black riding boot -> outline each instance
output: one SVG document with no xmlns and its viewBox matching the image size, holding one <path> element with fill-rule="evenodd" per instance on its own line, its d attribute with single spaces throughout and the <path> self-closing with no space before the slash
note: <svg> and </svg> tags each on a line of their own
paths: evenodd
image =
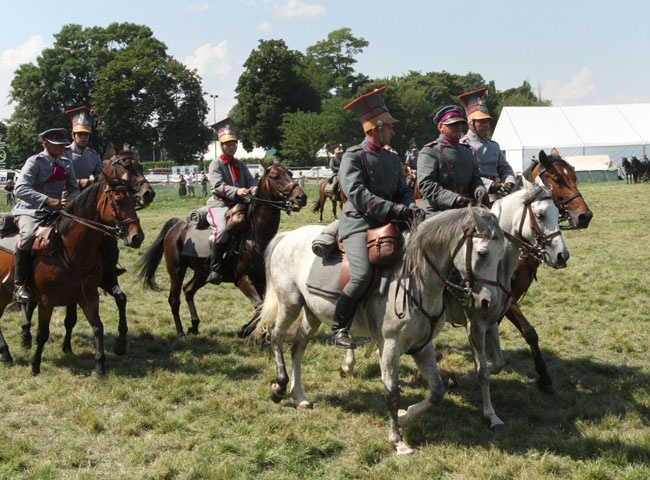
<svg viewBox="0 0 650 480">
<path fill-rule="evenodd" d="M 31 266 L 31 252 L 28 250 L 23 250 L 17 249 L 15 255 L 14 280 L 14 297 L 16 301 L 26 304 L 34 301 L 33 297 L 26 286 L 27 277 Z"/>
<path fill-rule="evenodd" d="M 356 345 L 349 335 L 349 330 L 356 311 L 357 301 L 342 293 L 337 303 L 335 311 L 335 319 L 336 323 L 332 326 L 333 339 L 332 339 L 334 346 L 341 348 L 350 349 L 356 348 Z"/>
<path fill-rule="evenodd" d="M 212 247 L 210 262 L 210 272 L 207 278 L 207 282 L 216 285 L 220 284 L 222 280 L 222 276 L 220 272 L 221 263 L 226 249 L 227 244 L 218 243 L 214 243 Z"/>
</svg>

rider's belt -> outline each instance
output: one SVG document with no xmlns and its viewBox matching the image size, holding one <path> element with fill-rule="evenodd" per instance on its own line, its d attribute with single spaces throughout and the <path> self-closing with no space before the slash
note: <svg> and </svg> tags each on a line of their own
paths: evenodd
<svg viewBox="0 0 650 480">
<path fill-rule="evenodd" d="M 487 175 L 481 174 L 481 177 L 486 178 L 492 181 L 495 181 L 499 179 L 499 177 L 497 176 Z"/>
</svg>

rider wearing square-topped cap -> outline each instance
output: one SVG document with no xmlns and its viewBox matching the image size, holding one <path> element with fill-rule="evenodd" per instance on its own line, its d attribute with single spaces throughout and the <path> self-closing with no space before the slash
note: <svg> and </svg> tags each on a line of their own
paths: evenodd
<svg viewBox="0 0 650 480">
<path fill-rule="evenodd" d="M 473 152 L 479 168 L 479 172 L 492 202 L 512 192 L 515 186 L 515 179 L 513 170 L 505 158 L 498 143 L 487 138 L 490 127 L 491 116 L 487 107 L 487 89 L 483 88 L 475 91 L 464 93 L 458 97 L 465 109 L 469 129 L 466 135 L 461 138 L 460 142 L 469 145 Z"/>
<path fill-rule="evenodd" d="M 449 105 L 439 110 L 434 117 L 434 122 L 440 132 L 438 139 L 425 145 L 419 153 L 417 163 L 417 177 L 419 190 L 422 196 L 420 206 L 430 215 L 443 210 L 466 207 L 474 200 L 481 204 L 487 193 L 479 173 L 478 167 L 469 146 L 458 143 L 463 133 L 463 127 L 466 123 L 462 109 L 454 105 Z"/>
<path fill-rule="evenodd" d="M 216 133 L 221 146 L 222 153 L 219 158 L 212 161 L 209 166 L 208 177 L 212 187 L 212 197 L 207 200 L 206 204 L 209 208 L 208 219 L 213 231 L 209 241 L 213 241 L 210 262 L 210 271 L 207 281 L 214 284 L 219 284 L 222 280 L 220 269 L 230 235 L 226 228 L 225 214 L 229 208 L 251 196 L 257 187 L 257 183 L 244 162 L 234 158 L 237 148 L 237 138 L 236 125 L 232 119 L 226 118 L 211 126 Z"/>
<path fill-rule="evenodd" d="M 65 146 L 70 144 L 66 129 L 56 128 L 41 132 L 40 137 L 45 150 L 27 159 L 22 169 L 15 187 L 15 195 L 19 200 L 12 211 L 16 218 L 19 229 L 19 237 L 16 248 L 14 276 L 14 298 L 21 303 L 28 303 L 34 301 L 26 285 L 27 278 L 31 265 L 31 252 L 36 228 L 54 211 L 64 208 L 72 197 L 80 192 L 76 179 L 74 169 L 69 159 L 63 156 Z"/>
<path fill-rule="evenodd" d="M 81 189 L 85 188 L 98 178 L 102 171 L 102 162 L 98 153 L 93 149 L 88 146 L 92 129 L 92 124 L 96 116 L 95 112 L 86 106 L 83 106 L 68 110 L 64 113 L 71 119 L 73 143 L 65 148 L 64 154 L 72 163 L 74 168 L 77 181 Z"/>
<path fill-rule="evenodd" d="M 343 206 L 338 235 L 343 244 L 349 262 L 350 280 L 345 286 L 336 304 L 334 324 L 332 328 L 334 346 L 351 349 L 357 346 L 348 335 L 358 304 L 372 281 L 374 270 L 369 261 L 367 246 L 367 230 L 386 224 L 392 220 L 408 221 L 414 219 L 416 212 L 413 194 L 406 184 L 399 157 L 385 148 L 394 136 L 393 124 L 397 122 L 391 115 L 385 106 L 382 95 L 384 86 L 356 99 L 344 107 L 354 112 L 360 121 L 365 133 L 365 139 L 361 144 L 348 148 L 343 156 L 339 172 L 340 188 L 347 198 Z"/>
</svg>

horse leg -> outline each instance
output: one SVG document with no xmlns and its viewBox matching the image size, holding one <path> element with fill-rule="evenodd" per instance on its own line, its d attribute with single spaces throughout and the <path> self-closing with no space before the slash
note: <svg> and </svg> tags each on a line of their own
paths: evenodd
<svg viewBox="0 0 650 480">
<path fill-rule="evenodd" d="M 548 372 L 546 363 L 539 348 L 538 335 L 535 329 L 527 320 L 521 311 L 520 307 L 514 301 L 505 315 L 519 331 L 528 344 L 532 354 L 536 370 L 539 376 L 537 383 L 539 389 L 546 393 L 554 393 L 553 383 Z"/>
<path fill-rule="evenodd" d="M 276 362 L 276 380 L 271 386 L 270 396 L 274 403 L 279 403 L 286 395 L 286 388 L 289 382 L 289 377 L 287 373 L 282 348 L 286 333 L 301 309 L 302 305 L 289 306 L 278 304 L 278 312 L 273 327 L 271 328 L 270 339 L 271 346 Z"/>
<path fill-rule="evenodd" d="M 95 366 L 91 375 L 95 378 L 101 378 L 106 375 L 104 341 L 104 328 L 99 315 L 99 295 L 97 290 L 92 294 L 87 296 L 83 304 L 80 304 L 89 323 L 93 332 L 95 343 Z"/>
<path fill-rule="evenodd" d="M 336 199 L 332 197 L 331 199 L 332 203 L 332 208 L 333 214 L 335 221 L 337 218 L 337 203 Z"/>
<path fill-rule="evenodd" d="M 6 364 L 8 365 L 13 364 L 13 359 L 10 353 L 8 345 L 0 328 L 0 363 Z"/>
<path fill-rule="evenodd" d="M 192 326 L 187 330 L 187 334 L 194 334 L 198 336 L 200 320 L 194 301 L 194 296 L 199 289 L 206 285 L 205 277 L 195 272 L 192 279 L 183 287 L 184 297 L 190 312 Z"/>
<path fill-rule="evenodd" d="M 38 326 L 36 336 L 36 348 L 33 356 L 31 360 L 31 373 L 33 377 L 40 373 L 40 369 L 42 358 L 42 354 L 45 344 L 49 338 L 50 332 L 50 322 L 53 310 L 53 306 L 45 305 L 39 302 L 38 309 Z"/>
<path fill-rule="evenodd" d="M 62 345 L 62 351 L 66 353 L 72 353 L 71 341 L 71 337 L 73 329 L 76 325 L 78 319 L 77 314 L 77 303 L 66 306 L 66 315 L 64 320 L 65 330 L 65 336 Z"/>
<path fill-rule="evenodd" d="M 127 341 L 128 325 L 126 315 L 127 296 L 121 289 L 117 281 L 110 291 L 110 293 L 113 297 L 118 310 L 118 335 L 113 350 L 116 355 L 125 355 L 127 348 Z"/>
<path fill-rule="evenodd" d="M 256 305 L 254 313 L 252 317 L 247 323 L 243 325 L 238 329 L 237 334 L 239 338 L 246 338 L 252 334 L 260 320 L 261 305 Z"/>
<path fill-rule="evenodd" d="M 182 338 L 186 337 L 180 316 L 180 307 L 181 303 L 180 298 L 183 285 L 182 284 L 186 269 L 185 267 L 180 267 L 175 270 L 168 268 L 170 279 L 170 287 L 168 300 L 176 329 L 177 337 Z"/>
<path fill-rule="evenodd" d="M 490 422 L 490 428 L 495 428 L 503 425 L 503 421 L 497 416 L 491 402 L 490 391 L 490 374 L 487 360 L 486 349 L 486 326 L 482 320 L 475 320 L 468 317 L 467 326 L 467 331 L 476 369 L 481 390 L 483 406 L 483 414 Z"/>
<path fill-rule="evenodd" d="M 31 332 L 32 318 L 38 302 L 33 302 L 28 304 L 21 304 L 21 315 L 22 319 L 21 328 L 21 346 L 26 350 L 31 349 L 32 345 L 32 336 Z"/>
<path fill-rule="evenodd" d="M 488 357 L 493 362 L 490 366 L 490 373 L 494 375 L 499 373 L 505 365 L 505 361 L 500 344 L 500 339 L 498 330 L 499 326 L 499 323 L 495 323 L 488 328 L 486 334 L 486 348 Z"/>
<path fill-rule="evenodd" d="M 385 389 L 385 396 L 389 417 L 389 442 L 396 450 L 398 455 L 414 453 L 414 451 L 401 437 L 398 414 L 400 399 L 399 376 L 399 360 L 400 354 L 399 347 L 396 341 L 383 339 L 384 340 L 379 342 L 380 356 L 380 363 L 383 381 Z"/>
<path fill-rule="evenodd" d="M 435 349 L 433 343 L 429 343 L 424 349 L 412 355 L 422 376 L 426 379 L 429 389 L 429 397 L 415 404 L 411 405 L 405 410 L 399 410 L 399 422 L 400 426 L 404 426 L 421 415 L 426 411 L 440 402 L 444 396 L 445 390 L 438 368 Z"/>
<path fill-rule="evenodd" d="M 346 353 L 344 362 L 339 369 L 340 377 L 344 378 L 350 375 L 352 375 L 354 368 L 356 364 L 356 358 L 354 353 L 354 349 L 346 349 Z"/>
<path fill-rule="evenodd" d="M 305 307 L 301 324 L 298 329 L 292 340 L 291 346 L 292 368 L 290 379 L 290 393 L 292 397 L 297 403 L 297 409 L 311 409 L 312 405 L 305 396 L 302 388 L 301 375 L 301 364 L 307 345 L 316 333 L 321 323 L 313 313 Z"/>
<path fill-rule="evenodd" d="M 255 312 L 252 318 L 238 329 L 237 333 L 240 338 L 244 338 L 252 333 L 260 319 L 259 315 L 260 315 L 263 299 L 259 292 L 264 290 L 263 289 L 262 285 L 256 285 L 252 278 L 248 274 L 244 274 L 236 280 L 235 284 L 238 288 L 251 302 L 255 308 Z"/>
</svg>

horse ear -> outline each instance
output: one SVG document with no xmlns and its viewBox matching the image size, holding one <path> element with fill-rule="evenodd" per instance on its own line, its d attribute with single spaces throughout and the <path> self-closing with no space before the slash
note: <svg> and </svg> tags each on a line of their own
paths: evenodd
<svg viewBox="0 0 650 480">
<path fill-rule="evenodd" d="M 540 162 L 545 168 L 549 168 L 553 165 L 551 160 L 542 149 L 539 154 L 539 158 Z"/>
<path fill-rule="evenodd" d="M 270 165 L 262 160 L 261 159 L 260 163 L 263 168 L 264 172 L 266 172 L 270 166 Z"/>
<path fill-rule="evenodd" d="M 475 212 L 473 207 L 470 205 L 468 205 L 468 212 L 473 225 L 476 227 L 476 230 L 481 231 L 480 224 L 480 220 L 482 220 Z"/>
<path fill-rule="evenodd" d="M 118 154 L 118 152 L 114 144 L 111 141 L 110 146 L 112 153 L 114 156 Z"/>
</svg>

